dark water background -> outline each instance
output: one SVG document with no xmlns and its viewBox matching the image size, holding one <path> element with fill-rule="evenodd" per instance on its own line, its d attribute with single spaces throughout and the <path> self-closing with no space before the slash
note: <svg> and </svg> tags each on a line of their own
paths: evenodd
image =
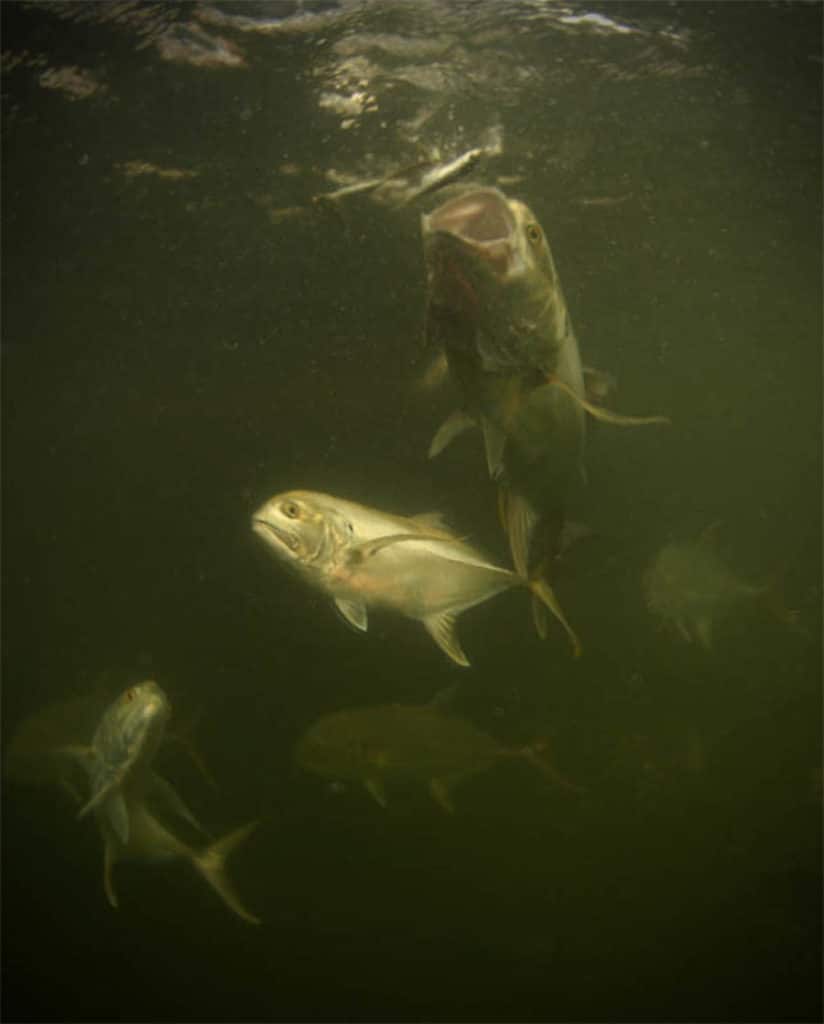
<svg viewBox="0 0 824 1024">
<path fill-rule="evenodd" d="M 164 770 L 215 834 L 260 816 L 260 829 L 229 865 L 246 902 L 265 919 L 258 929 L 233 918 L 186 865 L 118 867 L 119 912 L 102 896 L 100 839 L 57 792 L 3 785 L 3 995 L 5 1020 L 818 1020 L 821 1012 L 821 5 L 815 4 L 307 3 L 303 5 L 3 4 L 3 737 L 49 702 L 154 675 L 181 714 L 201 710 L 200 745 L 220 788 L 212 792 L 182 755 L 165 754 Z M 559 629 L 543 644 L 533 636 L 524 595 L 508 593 L 462 617 L 460 633 L 474 668 L 455 670 L 416 624 L 377 614 L 362 638 L 269 559 L 249 530 L 249 513 L 273 492 L 301 485 L 404 513 L 439 509 L 500 559 L 505 557 L 477 439 L 463 439 L 431 465 L 424 453 L 450 399 L 422 393 L 424 284 L 417 217 L 434 202 L 399 210 L 353 198 L 343 217 L 271 215 L 333 187 L 326 170 L 369 177 L 438 146 L 446 159 L 481 141 L 499 131 L 504 154 L 478 168 L 477 181 L 519 176 L 506 190 L 530 203 L 550 238 L 586 363 L 615 373 L 621 411 L 669 413 L 671 428 L 591 428 L 585 487 L 573 512 L 597 531 L 559 570 L 556 587 L 586 649 L 574 663 Z M 508 743 L 546 736 L 560 768 L 587 789 L 581 796 L 549 789 L 522 764 L 504 765 L 459 789 L 452 817 L 415 791 L 394 794 L 386 812 L 355 787 L 339 791 L 294 769 L 290 748 L 313 719 L 334 708 L 395 700 L 421 702 L 460 678 L 460 711 Z M 659 631 L 643 605 L 639 575 L 658 546 L 718 521 L 730 560 L 750 580 L 778 574 L 809 635 L 794 634 L 755 610 L 727 621 L 710 655 Z M 140 164 L 197 172 L 190 179 L 135 172 Z"/>
</svg>

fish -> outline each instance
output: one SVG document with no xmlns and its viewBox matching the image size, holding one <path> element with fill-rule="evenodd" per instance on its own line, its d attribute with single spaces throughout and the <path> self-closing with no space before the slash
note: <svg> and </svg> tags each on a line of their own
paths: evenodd
<svg viewBox="0 0 824 1024">
<path fill-rule="evenodd" d="M 324 493 L 294 490 L 274 495 L 252 515 L 252 530 L 280 561 L 297 572 L 308 584 L 328 595 L 343 618 L 359 631 L 367 631 L 369 607 L 384 607 L 421 622 L 437 645 L 455 663 L 465 668 L 470 664 L 457 636 L 456 619 L 460 613 L 514 587 L 524 586 L 555 615 L 566 631 L 576 653 L 580 648 L 576 635 L 567 622 L 549 585 L 541 580 L 531 581 L 490 561 L 446 527 L 438 513 L 410 516 L 395 515 Z"/>
<path fill-rule="evenodd" d="M 494 151 L 481 147 L 476 147 L 461 154 L 453 160 L 439 164 L 424 173 L 418 185 L 408 191 L 404 197 L 401 205 L 405 206 L 430 193 L 440 189 L 469 173 L 480 161 L 485 155 L 489 155 Z"/>
<path fill-rule="evenodd" d="M 788 625 L 796 626 L 797 614 L 778 601 L 769 586 L 754 584 L 739 577 L 722 558 L 718 550 L 717 534 L 718 524 L 714 523 L 703 531 L 696 539 L 670 542 L 663 545 L 643 574 L 642 583 L 646 605 L 650 612 L 689 643 L 695 643 L 708 652 L 712 649 L 714 629 L 717 623 L 739 609 L 761 603 Z"/>
<path fill-rule="evenodd" d="M 499 155 L 502 150 L 501 141 L 496 139 L 485 145 L 472 148 L 447 161 L 441 161 L 435 155 L 400 168 L 392 169 L 383 175 L 349 181 L 334 190 L 313 196 L 311 201 L 314 205 L 333 203 L 355 196 L 369 194 L 381 201 L 397 207 L 404 207 L 429 194 L 446 187 L 469 173 L 484 158 Z M 418 181 L 413 185 L 416 176 Z"/>
<path fill-rule="evenodd" d="M 539 743 L 518 747 L 508 747 L 467 720 L 445 711 L 435 702 L 424 705 L 391 704 L 340 710 L 321 717 L 306 730 L 295 745 L 295 761 L 306 771 L 334 781 L 359 782 L 382 808 L 388 805 L 387 784 L 423 783 L 440 807 L 450 813 L 454 810 L 452 790 L 469 778 L 486 771 L 503 761 L 520 759 L 527 762 L 561 788 L 575 790 L 579 788 L 566 780 L 554 769 L 546 754 L 545 745 Z"/>
<path fill-rule="evenodd" d="M 549 242 L 534 213 L 524 202 L 509 198 L 497 188 L 478 187 L 448 201 L 422 217 L 421 225 L 427 280 L 426 334 L 429 345 L 446 353 L 450 374 L 459 389 L 463 405 L 438 429 L 429 449 L 430 458 L 436 456 L 458 435 L 473 425 L 482 432 L 489 476 L 499 487 L 499 509 L 517 573 L 528 576 L 543 572 L 557 550 L 569 489 L 582 476 L 586 426 L 584 414 L 623 425 L 666 421 L 664 417 L 627 417 L 608 411 L 589 399 L 578 344 Z M 604 376 L 588 370 L 588 374 L 599 386 Z"/>
<path fill-rule="evenodd" d="M 49 748 L 45 740 L 49 734 L 55 735 L 55 715 L 50 712 L 26 724 L 16 748 L 24 766 L 40 749 L 41 756 L 77 764 L 83 771 L 90 794 L 76 816 L 83 818 L 93 812 L 104 844 L 103 889 L 112 908 L 118 906 L 112 870 L 119 860 L 155 862 L 171 859 L 187 859 L 230 909 L 250 924 L 260 921 L 244 907 L 224 871 L 225 860 L 254 830 L 258 822 L 250 823 L 197 850 L 175 834 L 158 816 L 158 810 L 201 832 L 203 828 L 169 782 L 152 770 L 153 761 L 163 740 L 171 709 L 167 696 L 155 681 L 147 680 L 127 688 L 110 703 L 101 716 L 90 742 L 82 737 L 72 737 Z"/>
</svg>

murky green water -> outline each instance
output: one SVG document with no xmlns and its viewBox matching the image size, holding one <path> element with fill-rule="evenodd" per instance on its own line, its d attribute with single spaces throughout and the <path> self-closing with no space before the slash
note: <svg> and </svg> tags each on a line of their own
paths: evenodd
<svg viewBox="0 0 824 1024">
<path fill-rule="evenodd" d="M 259 816 L 261 827 L 229 867 L 244 899 L 265 921 L 258 929 L 234 918 L 185 864 L 118 867 L 119 912 L 103 899 L 99 835 L 59 791 L 3 785 L 4 996 L 6 1020 L 817 1020 L 821 1012 L 821 5 L 811 4 L 304 3 L 3 5 L 3 730 L 6 743 L 24 719 L 53 701 L 153 675 L 182 719 L 200 710 L 199 745 L 219 786 L 215 792 L 176 747 L 161 754 L 161 768 L 215 835 Z M 615 409 L 669 414 L 670 428 L 590 428 L 586 485 L 573 495 L 571 515 L 596 531 L 558 566 L 555 586 L 585 648 L 574 662 L 560 629 L 538 641 L 523 594 L 504 594 L 460 619 L 471 671 L 453 668 L 415 623 L 376 614 L 363 638 L 269 558 L 249 529 L 250 511 L 280 489 L 310 487 L 407 514 L 438 508 L 501 561 L 507 556 L 477 438 L 463 438 L 433 463 L 425 459 L 431 436 L 451 406 L 448 394 L 421 392 L 425 291 L 418 218 L 437 198 L 398 209 L 356 195 L 331 214 L 311 205 L 312 195 L 438 154 L 444 161 L 493 137 L 503 144 L 472 176 L 530 202 L 552 244 L 585 363 L 616 375 Z M 313 720 L 339 707 L 427 699 L 460 679 L 460 713 L 509 744 L 542 737 L 580 794 L 554 789 L 522 763 L 505 764 L 457 789 L 451 817 L 416 788 L 392 793 L 385 811 L 358 787 L 329 786 L 294 767 L 291 747 Z M 716 520 L 726 558 L 748 580 L 778 579 L 804 633 L 754 607 L 719 624 L 710 653 L 660 629 L 643 604 L 641 573 L 666 540 L 693 537 Z"/>
</svg>

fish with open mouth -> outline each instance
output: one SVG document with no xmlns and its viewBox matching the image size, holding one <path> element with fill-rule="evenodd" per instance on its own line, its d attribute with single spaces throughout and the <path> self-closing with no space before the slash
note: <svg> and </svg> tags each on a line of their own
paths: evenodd
<svg viewBox="0 0 824 1024">
<path fill-rule="evenodd" d="M 422 622 L 435 642 L 453 662 L 464 667 L 470 665 L 456 633 L 456 617 L 462 612 L 518 585 L 529 588 L 536 598 L 556 616 L 566 630 L 576 652 L 580 646 L 548 584 L 541 580 L 530 581 L 517 573 L 494 564 L 446 527 L 436 514 L 409 517 L 395 515 L 323 493 L 299 490 L 278 494 L 265 503 L 252 517 L 252 528 L 279 560 L 296 570 L 306 582 L 330 596 L 341 615 L 360 632 L 368 629 L 368 607 L 385 607 Z"/>
<path fill-rule="evenodd" d="M 489 475 L 499 486 L 499 508 L 517 572 L 524 576 L 542 572 L 557 550 L 568 492 L 576 475 L 582 473 L 586 413 L 617 424 L 667 422 L 663 417 L 628 417 L 612 413 L 589 401 L 585 382 L 588 374 L 597 382 L 600 375 L 583 367 L 556 266 L 544 232 L 529 207 L 494 188 L 473 188 L 421 218 L 427 281 L 427 339 L 438 350 L 443 350 L 464 404 L 437 431 L 429 452 L 434 457 L 456 436 L 472 425 L 482 431 Z"/>
</svg>

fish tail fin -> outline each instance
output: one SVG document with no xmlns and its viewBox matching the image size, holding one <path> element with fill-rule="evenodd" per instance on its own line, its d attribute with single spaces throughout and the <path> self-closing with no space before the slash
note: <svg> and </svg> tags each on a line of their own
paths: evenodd
<svg viewBox="0 0 824 1024">
<path fill-rule="evenodd" d="M 548 632 L 547 622 L 547 609 L 551 612 L 564 628 L 571 642 L 574 656 L 580 656 L 582 649 L 579 639 L 566 618 L 558 600 L 550 584 L 541 574 L 537 574 L 527 582 L 532 594 L 532 604 L 533 618 L 538 636 L 544 639 Z"/>
<path fill-rule="evenodd" d="M 260 919 L 246 910 L 224 870 L 227 858 L 258 827 L 259 821 L 253 821 L 222 837 L 201 851 L 193 853 L 193 863 L 199 872 L 218 894 L 230 909 L 247 922 L 259 925 Z"/>
<path fill-rule="evenodd" d="M 544 739 L 534 741 L 518 750 L 517 754 L 538 770 L 555 785 L 562 789 L 574 792 L 583 792 L 583 788 L 568 779 L 556 769 L 549 755 L 548 748 L 550 744 Z"/>
</svg>

